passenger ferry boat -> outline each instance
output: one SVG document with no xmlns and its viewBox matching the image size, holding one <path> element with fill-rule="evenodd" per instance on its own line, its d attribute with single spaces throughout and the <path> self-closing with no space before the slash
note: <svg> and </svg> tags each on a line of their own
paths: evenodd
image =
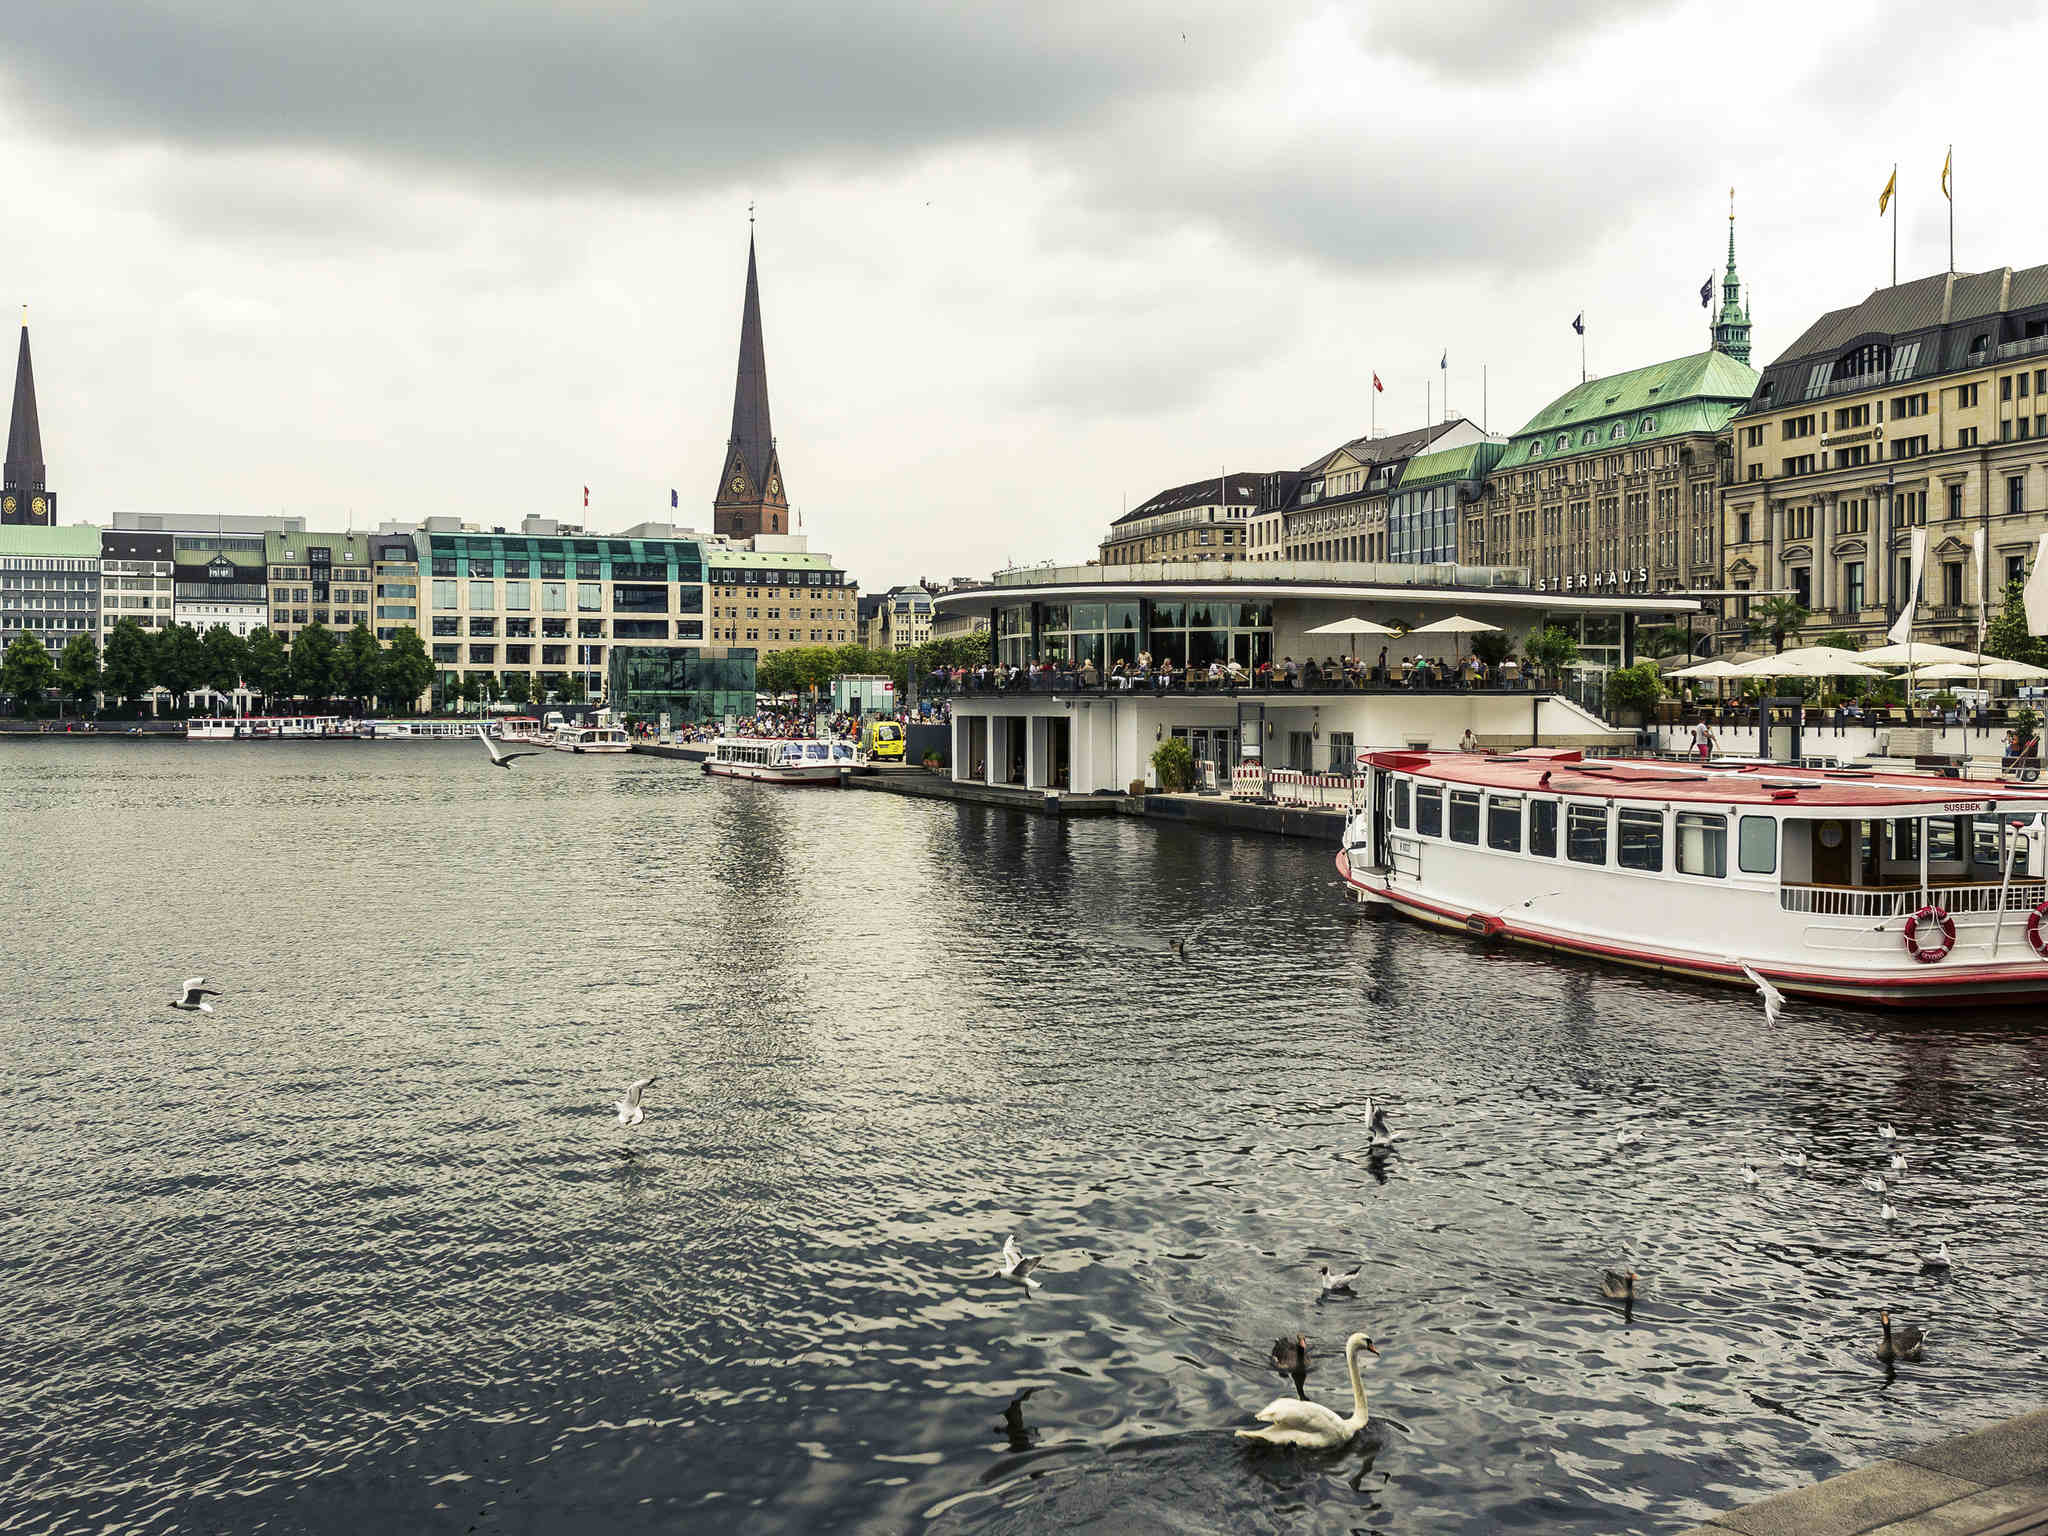
<svg viewBox="0 0 2048 1536">
<path fill-rule="evenodd" d="M 555 750 L 576 753 L 629 753 L 632 745 L 629 734 L 621 727 L 606 725 L 563 725 L 556 728 L 552 744 Z"/>
<path fill-rule="evenodd" d="M 509 743 L 524 743 L 542 745 L 552 745 L 552 737 L 544 729 L 541 721 L 537 717 L 519 716 L 506 716 L 498 721 L 496 733 L 498 740 Z"/>
<path fill-rule="evenodd" d="M 712 754 L 704 765 L 706 773 L 778 784 L 836 784 L 841 768 L 853 767 L 856 757 L 853 744 L 842 741 L 796 740 L 721 736 L 714 741 Z"/>
<path fill-rule="evenodd" d="M 358 736 L 357 722 L 337 716 L 246 716 L 242 717 L 195 717 L 187 721 L 185 734 L 189 740 L 311 739 L 354 739 Z"/>
<path fill-rule="evenodd" d="M 1787 993 L 1854 1003 L 1904 1007 L 2048 1000 L 2048 786 L 1863 770 L 1582 758 L 1577 752 L 1533 749 L 1502 756 L 1432 751 L 1365 751 L 1337 866 L 1353 897 L 1443 928 L 1742 986 L 1744 961 Z"/>
<path fill-rule="evenodd" d="M 475 722 L 459 720 L 398 719 L 378 719 L 361 722 L 358 734 L 373 740 L 473 740 L 476 728 Z"/>
</svg>

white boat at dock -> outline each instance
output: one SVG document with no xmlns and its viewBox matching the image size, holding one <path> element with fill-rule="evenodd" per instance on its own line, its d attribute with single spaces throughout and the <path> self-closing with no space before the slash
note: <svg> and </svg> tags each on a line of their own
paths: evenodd
<svg viewBox="0 0 2048 1536">
<path fill-rule="evenodd" d="M 551 746 L 557 751 L 586 754 L 626 753 L 631 751 L 631 738 L 623 728 L 609 725 L 562 725 L 556 729 Z"/>
<path fill-rule="evenodd" d="M 703 766 L 708 774 L 787 785 L 836 784 L 841 770 L 853 768 L 857 758 L 851 742 L 720 736 L 713 744 L 712 754 Z"/>
<path fill-rule="evenodd" d="M 1338 868 L 1354 898 L 1445 929 L 1742 986 L 1744 962 L 1787 993 L 1864 1005 L 2011 1004 L 2048 1000 L 2048 786 L 1909 773 L 1583 757 L 1576 751 L 1532 749 L 1494 756 L 1453 751 L 1364 751 Z"/>
<path fill-rule="evenodd" d="M 357 739 L 360 722 L 338 716 L 316 715 L 281 716 L 194 717 L 185 722 L 185 734 L 188 740 L 213 741 L 284 739 Z"/>
</svg>

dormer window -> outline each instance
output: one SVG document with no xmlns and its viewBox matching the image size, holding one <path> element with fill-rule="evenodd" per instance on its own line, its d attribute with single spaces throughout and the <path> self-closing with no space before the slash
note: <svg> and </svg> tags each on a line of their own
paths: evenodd
<svg viewBox="0 0 2048 1536">
<path fill-rule="evenodd" d="M 1556 450 L 1561 451 L 1565 450 L 1568 446 L 1569 440 L 1568 434 L 1560 433 L 1556 437 L 1554 446 Z"/>
<path fill-rule="evenodd" d="M 1641 419 L 1639 426 L 1639 432 L 1653 432 L 1656 428 L 1656 420 L 1654 416 L 1647 415 Z"/>
<path fill-rule="evenodd" d="M 1596 440 L 1596 433 L 1594 429 L 1588 428 L 1581 434 L 1581 446 L 1593 446 Z"/>
<path fill-rule="evenodd" d="M 1627 434 L 1626 424 L 1617 422 L 1610 428 L 1609 441 L 1616 441 L 1624 439 Z"/>
</svg>

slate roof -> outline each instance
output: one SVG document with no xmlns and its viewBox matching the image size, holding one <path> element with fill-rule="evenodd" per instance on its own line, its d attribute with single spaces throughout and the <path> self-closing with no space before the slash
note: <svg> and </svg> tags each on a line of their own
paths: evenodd
<svg viewBox="0 0 2048 1536">
<path fill-rule="evenodd" d="M 1398 433 L 1377 437 L 1366 436 L 1354 439 L 1328 451 L 1302 470 L 1303 477 L 1311 477 L 1322 472 L 1337 455 L 1347 451 L 1362 462 L 1378 465 L 1410 457 L 1423 450 L 1432 442 L 1459 426 L 1467 424 L 1464 417 Z"/>
<path fill-rule="evenodd" d="M 1719 350 L 1709 350 L 1611 376 L 1588 380 L 1555 399 L 1514 435 L 1496 467 L 1507 471 L 1533 462 L 1601 452 L 1696 433 L 1716 434 L 1752 397 L 1760 377 L 1756 371 Z M 1561 433 L 1568 440 L 1562 449 L 1555 442 Z M 1584 441 L 1588 430 L 1595 434 L 1591 444 Z"/>
<path fill-rule="evenodd" d="M 760 309 L 755 246 L 750 235 L 749 252 L 730 439 L 743 457 L 753 494 L 759 497 L 765 489 L 773 442 Z"/>
<path fill-rule="evenodd" d="M 21 327 L 8 439 L 0 479 L 9 487 L 40 489 L 44 486 L 46 473 L 41 442 L 28 329 L 25 323 Z"/>
<path fill-rule="evenodd" d="M 1219 475 L 1211 475 L 1203 479 L 1161 491 L 1144 503 L 1113 521 L 1112 528 L 1146 518 L 1190 507 L 1217 504 Z M 1258 506 L 1262 472 L 1224 473 L 1221 478 L 1229 494 L 1228 505 Z"/>
</svg>

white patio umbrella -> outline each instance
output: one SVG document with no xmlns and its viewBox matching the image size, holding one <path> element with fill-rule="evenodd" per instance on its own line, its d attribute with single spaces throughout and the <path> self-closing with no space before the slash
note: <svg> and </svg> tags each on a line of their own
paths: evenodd
<svg viewBox="0 0 2048 1536">
<path fill-rule="evenodd" d="M 1999 681 L 2032 682 L 2048 679 L 2048 669 L 2003 658 L 1989 658 L 1980 666 L 1973 663 L 1950 662 L 1919 669 L 1916 675 L 1920 680 L 1958 681 L 1974 677 Z"/>
<path fill-rule="evenodd" d="M 1389 636 L 1399 633 L 1395 629 L 1361 617 L 1351 616 L 1309 629 L 1305 633 L 1313 635 L 1347 635 L 1351 637 L 1351 653 L 1355 659 L 1357 652 L 1357 636 L 1362 635 L 1374 635 Z"/>
<path fill-rule="evenodd" d="M 1879 678 L 1885 675 L 1880 669 L 1860 664 L 1855 653 L 1833 647 L 1808 647 L 1760 657 L 1733 668 L 1727 675 L 1734 677 L 1850 677 Z"/>
<path fill-rule="evenodd" d="M 1943 663 L 1975 663 L 1978 658 L 1974 652 L 1928 642 L 1915 642 L 1890 644 L 1853 653 L 1857 661 L 1870 666 L 1920 668 Z"/>
<path fill-rule="evenodd" d="M 1671 670 L 1664 676 L 1694 679 L 1718 680 L 1741 675 L 1738 665 L 1720 657 L 1684 668 Z"/>
<path fill-rule="evenodd" d="M 1414 627 L 1409 634 L 1444 633 L 1462 637 L 1478 633 L 1499 631 L 1501 626 L 1457 614 Z M 1463 643 L 1461 638 L 1458 643 L 1461 656 Z"/>
</svg>

